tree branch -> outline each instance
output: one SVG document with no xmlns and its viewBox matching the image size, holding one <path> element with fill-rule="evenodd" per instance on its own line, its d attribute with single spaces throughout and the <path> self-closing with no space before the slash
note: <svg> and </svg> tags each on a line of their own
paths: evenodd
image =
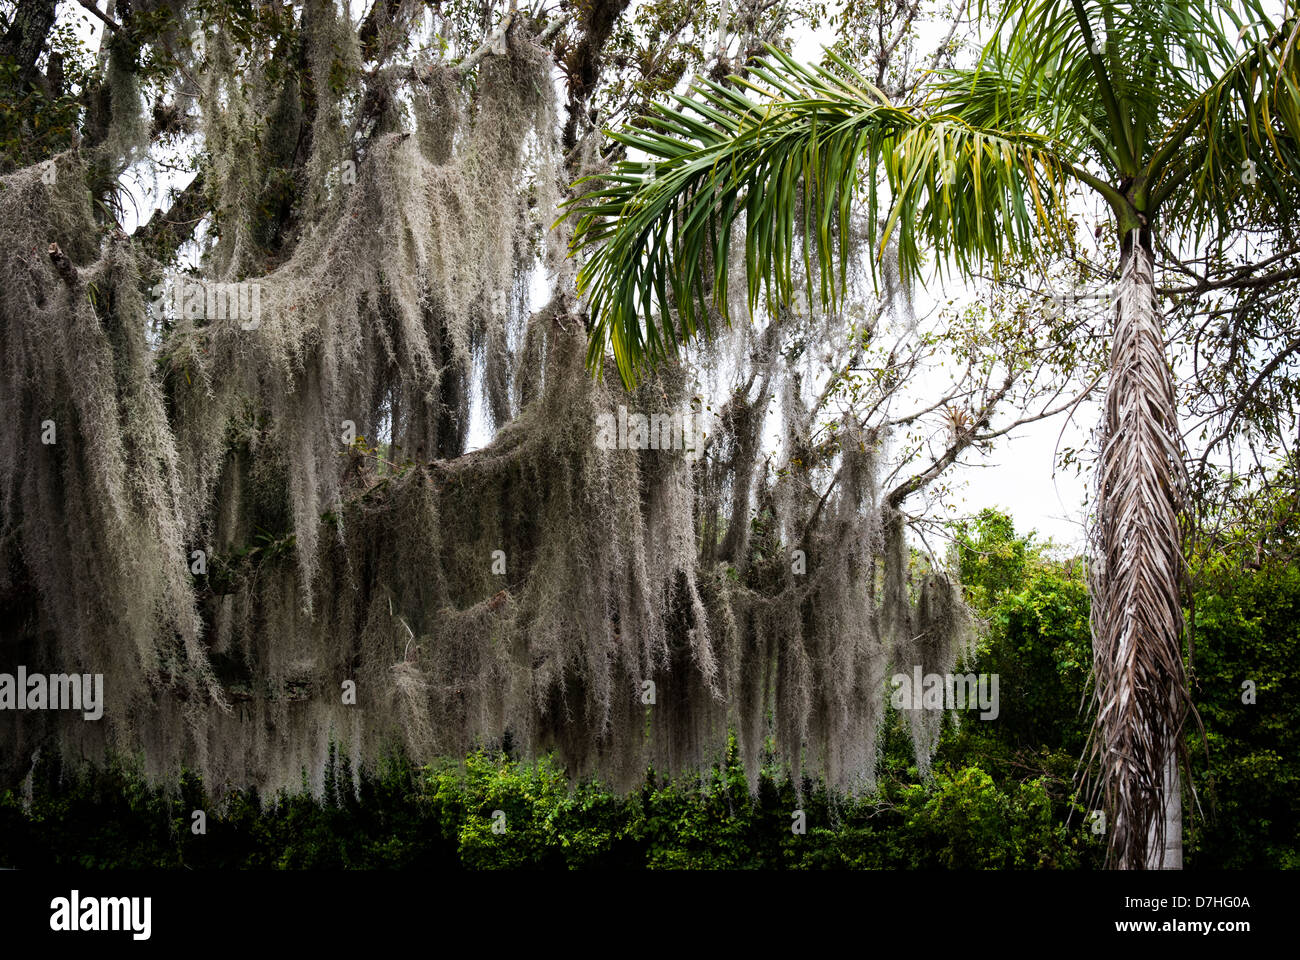
<svg viewBox="0 0 1300 960">
<path fill-rule="evenodd" d="M 205 184 L 203 175 L 200 171 L 176 197 L 165 213 L 159 208 L 148 221 L 136 229 L 133 237 L 149 247 L 156 258 L 162 260 L 168 259 L 184 242 L 190 239 L 197 225 L 208 211 L 204 190 Z"/>
<path fill-rule="evenodd" d="M 76 267 L 63 252 L 58 243 L 52 241 L 48 248 L 48 255 L 56 271 L 67 287 L 71 290 L 76 288 L 80 280 L 79 272 Z"/>
<path fill-rule="evenodd" d="M 1266 379 L 1291 356 L 1300 351 L 1300 340 L 1294 340 L 1285 347 L 1264 367 L 1238 400 L 1233 409 L 1223 430 L 1207 444 L 1199 461 L 1199 469 L 1203 471 L 1210 453 L 1217 445 L 1227 439 L 1246 405 Z"/>
<path fill-rule="evenodd" d="M 988 424 L 996 406 L 1006 395 L 1017 380 L 1014 372 L 1009 372 L 1003 384 L 986 403 L 976 419 L 964 430 L 959 433 L 944 453 L 925 471 L 912 477 L 886 495 L 885 502 L 896 510 L 906 498 L 926 486 L 954 463 L 959 455 L 976 440 L 977 431 Z"/>
<path fill-rule="evenodd" d="M 78 0 L 81 6 L 91 12 L 97 17 L 109 28 L 115 31 L 120 31 L 123 27 L 98 9 L 95 3 L 90 0 Z"/>
</svg>

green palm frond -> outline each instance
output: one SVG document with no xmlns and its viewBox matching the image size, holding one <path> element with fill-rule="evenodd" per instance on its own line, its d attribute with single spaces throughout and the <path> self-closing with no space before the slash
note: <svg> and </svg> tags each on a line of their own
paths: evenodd
<svg viewBox="0 0 1300 960">
<path fill-rule="evenodd" d="M 1027 251 L 1039 230 L 1058 221 L 1064 176 L 1046 139 L 1038 134 L 983 128 L 955 114 L 895 106 L 847 64 L 831 54 L 831 68 L 801 65 L 772 47 L 768 57 L 753 67 L 750 79 L 732 78 L 733 87 L 701 80 L 673 107 L 659 106 L 637 126 L 628 126 L 610 136 L 645 159 L 625 159 L 611 172 L 589 181 L 593 189 L 567 204 L 564 217 L 576 219 L 573 248 L 588 255 L 578 279 L 595 321 L 588 361 L 594 371 L 611 345 L 621 377 L 630 386 L 649 364 L 673 356 L 683 343 L 710 331 L 714 316 L 728 322 L 728 268 L 733 237 L 742 223 L 749 310 L 764 302 L 770 311 L 793 302 L 796 266 L 801 261 L 822 305 L 833 309 L 845 286 L 851 222 L 860 203 L 873 246 L 872 268 L 888 241 L 896 242 L 901 270 L 913 277 L 930 254 L 965 271 Z"/>
<path fill-rule="evenodd" d="M 964 95 L 973 114 L 1014 122 L 1089 147 L 1112 175 L 1136 177 L 1164 132 L 1174 127 L 1190 105 L 1240 62 L 1242 39 L 1259 31 L 1267 34 L 1276 30 L 1261 0 L 1149 0 L 1135 3 L 1110 0 L 1032 0 L 1027 4 L 1003 4 L 995 33 L 974 68 L 950 72 L 944 85 L 950 97 Z M 1071 116 L 1084 121 L 1074 132 L 1067 124 Z"/>
<path fill-rule="evenodd" d="M 938 94 L 938 109 L 961 116 L 975 126 L 998 129 L 1017 129 L 1038 134 L 1057 145 L 1063 154 L 1081 162 L 1087 155 L 1105 155 L 1116 168 L 1119 160 L 1114 156 L 1107 127 L 1107 116 L 1098 98 L 1090 91 L 1080 96 L 1063 92 L 1088 87 L 1092 79 L 1086 64 L 1036 65 L 1009 57 L 1005 51 L 996 46 L 986 50 L 979 64 L 973 68 L 944 70 L 934 87 Z"/>
<path fill-rule="evenodd" d="M 1177 119 L 1162 135 L 1148 169 L 1153 210 L 1159 209 L 1166 220 L 1192 225 L 1196 234 L 1220 231 L 1243 205 L 1259 200 L 1279 208 L 1293 204 L 1300 176 L 1300 23 L 1293 17 L 1279 24 L 1257 13 L 1257 36 L 1211 86 L 1189 101 Z"/>
</svg>

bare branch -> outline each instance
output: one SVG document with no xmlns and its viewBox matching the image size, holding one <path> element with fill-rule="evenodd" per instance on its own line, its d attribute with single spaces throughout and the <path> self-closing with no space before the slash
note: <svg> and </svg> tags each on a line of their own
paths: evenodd
<svg viewBox="0 0 1300 960">
<path fill-rule="evenodd" d="M 78 0 L 79 4 L 92 13 L 98 18 L 110 29 L 117 31 L 122 31 L 121 25 L 99 10 L 95 3 L 90 0 Z"/>
</svg>

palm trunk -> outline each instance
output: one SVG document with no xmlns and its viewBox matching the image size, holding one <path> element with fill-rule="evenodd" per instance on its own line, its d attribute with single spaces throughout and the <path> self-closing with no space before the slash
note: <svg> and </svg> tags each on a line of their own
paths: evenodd
<svg viewBox="0 0 1300 960">
<path fill-rule="evenodd" d="M 1163 827 L 1163 836 L 1156 831 L 1161 824 L 1153 822 L 1150 831 L 1150 841 L 1146 865 L 1146 869 L 1162 869 L 1173 870 L 1182 869 L 1182 801 L 1177 757 L 1172 754 L 1166 764 L 1164 779 L 1165 797 Z"/>
<path fill-rule="evenodd" d="M 1182 565 L 1180 517 L 1184 470 L 1179 446 L 1173 384 L 1166 359 L 1153 278 L 1153 258 L 1147 231 L 1134 231 L 1126 238 L 1117 294 L 1110 377 L 1106 393 L 1092 575 L 1092 625 L 1098 711 L 1093 746 L 1099 765 L 1106 809 L 1111 816 L 1111 862 L 1125 869 L 1170 864 L 1171 853 L 1181 862 L 1181 816 L 1177 772 L 1186 699 L 1181 643 L 1183 626 L 1180 592 Z"/>
</svg>

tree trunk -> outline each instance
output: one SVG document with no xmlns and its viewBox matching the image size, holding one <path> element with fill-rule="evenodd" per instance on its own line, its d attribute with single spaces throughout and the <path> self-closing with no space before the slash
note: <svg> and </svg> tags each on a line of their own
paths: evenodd
<svg viewBox="0 0 1300 960">
<path fill-rule="evenodd" d="M 20 94 L 34 70 L 56 17 L 56 0 L 20 0 L 9 29 L 0 40 L 0 55 L 13 57 L 18 65 L 17 90 Z"/>
<path fill-rule="evenodd" d="M 1180 591 L 1182 565 L 1180 516 L 1184 471 L 1178 437 L 1173 384 L 1166 358 L 1153 278 L 1153 259 L 1148 231 L 1134 231 L 1125 240 L 1117 296 L 1110 375 L 1105 403 L 1092 576 L 1092 623 L 1098 711 L 1095 742 L 1107 812 L 1111 815 L 1111 861 L 1124 869 L 1169 862 L 1165 850 L 1175 827 L 1181 835 L 1177 769 L 1187 699 L 1181 648 L 1183 624 Z"/>
<path fill-rule="evenodd" d="M 1177 755 L 1171 755 L 1166 763 L 1164 780 L 1165 796 L 1163 826 L 1163 835 L 1157 832 L 1160 826 L 1156 821 L 1152 823 L 1149 838 L 1149 849 L 1146 869 L 1182 870 L 1182 812 L 1180 780 Z"/>
</svg>

